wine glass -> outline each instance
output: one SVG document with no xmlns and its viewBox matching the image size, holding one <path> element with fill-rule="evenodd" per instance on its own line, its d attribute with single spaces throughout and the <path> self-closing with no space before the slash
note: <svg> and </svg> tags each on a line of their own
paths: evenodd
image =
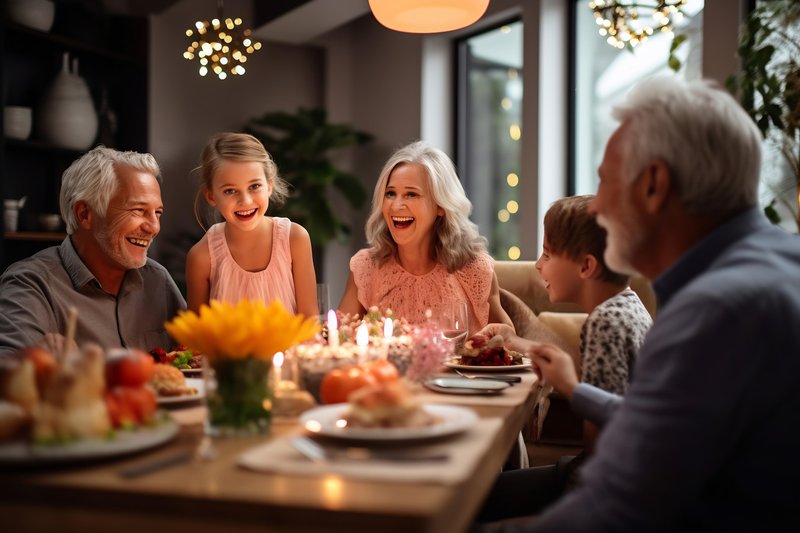
<svg viewBox="0 0 800 533">
<path fill-rule="evenodd" d="M 466 302 L 456 302 L 445 304 L 440 311 L 438 321 L 444 337 L 452 341 L 456 352 L 461 348 L 467 337 L 468 333 L 468 308 Z"/>
</svg>

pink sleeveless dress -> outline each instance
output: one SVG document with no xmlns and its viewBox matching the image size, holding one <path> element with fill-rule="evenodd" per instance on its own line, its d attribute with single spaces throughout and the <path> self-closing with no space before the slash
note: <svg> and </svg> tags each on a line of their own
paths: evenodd
<svg viewBox="0 0 800 533">
<path fill-rule="evenodd" d="M 210 275 L 210 298 L 235 304 L 243 298 L 261 300 L 268 304 L 277 298 L 291 313 L 296 313 L 296 305 L 290 245 L 291 220 L 280 217 L 273 217 L 273 240 L 271 256 L 267 268 L 258 272 L 249 272 L 241 268 L 231 255 L 225 236 L 225 221 L 214 225 L 207 231 L 207 240 L 209 248 L 211 266 Z"/>
<path fill-rule="evenodd" d="M 469 331 L 471 335 L 488 324 L 489 312 L 489 297 L 493 276 L 494 261 L 488 254 L 482 253 L 461 269 L 453 273 L 448 273 L 445 267 L 439 263 L 430 273 L 418 276 L 408 273 L 393 257 L 381 265 L 370 256 L 372 249 L 362 249 L 351 258 L 350 264 L 360 303 L 366 310 L 375 305 L 382 311 L 390 307 L 397 316 L 408 319 L 412 324 L 425 321 L 425 313 L 428 308 L 435 314 L 446 303 L 468 302 L 469 314 Z"/>
</svg>

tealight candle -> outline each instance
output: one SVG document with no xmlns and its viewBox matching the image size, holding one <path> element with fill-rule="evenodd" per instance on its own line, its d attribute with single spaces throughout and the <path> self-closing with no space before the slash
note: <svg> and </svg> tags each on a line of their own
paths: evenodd
<svg viewBox="0 0 800 533">
<path fill-rule="evenodd" d="M 328 337 L 328 345 L 332 348 L 337 348 L 339 345 L 339 340 L 338 323 L 336 314 L 336 310 L 330 309 L 327 315 Z"/>
</svg>

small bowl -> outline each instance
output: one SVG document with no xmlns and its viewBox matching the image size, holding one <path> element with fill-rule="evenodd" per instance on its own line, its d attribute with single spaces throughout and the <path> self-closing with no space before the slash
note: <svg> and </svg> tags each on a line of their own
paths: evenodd
<svg viewBox="0 0 800 533">
<path fill-rule="evenodd" d="M 39 225 L 43 230 L 48 231 L 56 231 L 60 228 L 61 224 L 61 216 L 58 214 L 40 214 L 38 217 L 38 221 Z"/>
<path fill-rule="evenodd" d="M 4 129 L 4 133 L 7 137 L 16 139 L 25 140 L 30 136 L 32 127 L 32 110 L 30 107 L 14 106 L 6 106 L 3 111 Z"/>
</svg>

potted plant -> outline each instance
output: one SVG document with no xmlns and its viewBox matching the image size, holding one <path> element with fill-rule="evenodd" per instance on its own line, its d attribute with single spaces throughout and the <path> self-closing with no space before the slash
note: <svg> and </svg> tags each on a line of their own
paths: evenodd
<svg viewBox="0 0 800 533">
<path fill-rule="evenodd" d="M 741 70 L 727 80 L 728 89 L 739 97 L 743 107 L 754 120 L 765 139 L 776 144 L 793 174 L 794 182 L 777 186 L 776 197 L 765 209 L 767 216 L 775 223 L 780 222 L 780 217 L 774 206 L 777 201 L 783 202 L 790 212 L 794 213 L 797 226 L 800 232 L 800 3 L 795 0 L 772 0 L 763 2 L 747 16 L 742 30 L 738 52 L 742 62 Z"/>
<path fill-rule="evenodd" d="M 299 108 L 295 114 L 280 111 L 267 113 L 248 122 L 244 131 L 255 136 L 261 141 L 276 163 L 280 174 L 290 185 L 290 194 L 285 205 L 272 211 L 273 215 L 284 216 L 306 228 L 315 247 L 322 248 L 332 239 L 347 237 L 351 230 L 339 217 L 330 202 L 331 188 L 338 190 L 352 208 L 361 208 L 366 200 L 367 191 L 359 178 L 336 168 L 330 159 L 331 152 L 337 149 L 364 144 L 372 139 L 372 135 L 356 130 L 347 124 L 329 124 L 325 110 Z"/>
</svg>

